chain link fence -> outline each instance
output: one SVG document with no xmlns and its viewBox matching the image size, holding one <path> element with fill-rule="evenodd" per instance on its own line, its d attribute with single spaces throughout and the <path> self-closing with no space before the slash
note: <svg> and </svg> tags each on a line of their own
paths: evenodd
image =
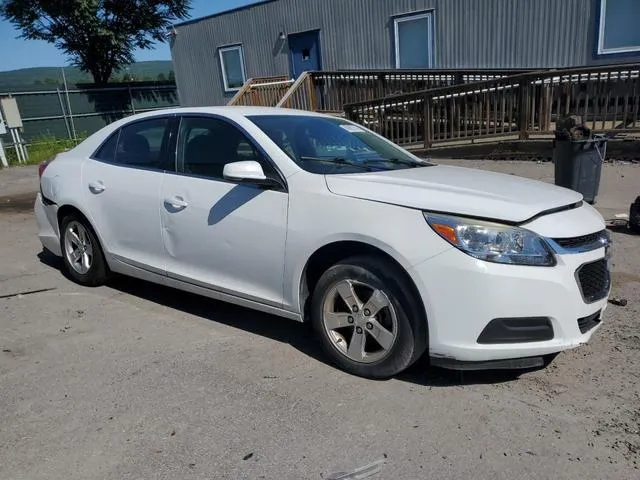
<svg viewBox="0 0 640 480">
<path fill-rule="evenodd" d="M 77 84 L 68 88 L 43 85 L 29 90 L 0 93 L 0 96 L 12 96 L 16 98 L 24 126 L 22 134 L 27 143 L 34 143 L 43 138 L 55 138 L 61 140 L 75 140 L 85 137 L 116 120 L 132 114 L 175 106 L 179 104 L 175 82 L 133 82 L 131 83 L 115 83 L 108 86 L 96 86 L 92 84 Z"/>
</svg>

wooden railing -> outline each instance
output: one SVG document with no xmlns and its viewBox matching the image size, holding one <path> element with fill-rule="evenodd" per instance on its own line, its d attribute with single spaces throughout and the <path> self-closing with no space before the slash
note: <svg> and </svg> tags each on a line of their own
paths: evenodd
<svg viewBox="0 0 640 480">
<path fill-rule="evenodd" d="M 463 70 L 397 70 L 312 71 L 302 74 L 277 105 L 281 107 L 326 112 L 343 112 L 345 104 L 370 100 L 394 94 L 426 90 L 444 86 L 469 83 L 498 78 L 532 70 L 505 70 L 485 69 Z"/>
<path fill-rule="evenodd" d="M 278 107 L 287 108 L 291 108 L 310 111 L 315 111 L 317 102 L 315 97 L 316 91 L 313 84 L 313 80 L 311 72 L 303 72 L 292 85 L 276 105 Z"/>
<path fill-rule="evenodd" d="M 640 106 L 640 64 L 624 65 L 580 68 L 531 72 L 475 83 L 442 87 L 349 104 L 344 107 L 347 117 L 403 145 L 422 144 L 425 148 L 453 142 L 476 142 L 484 139 L 509 138 L 526 139 L 532 137 L 553 135 L 558 117 L 565 115 L 579 115 L 594 132 L 640 132 L 639 110 Z"/>
<path fill-rule="evenodd" d="M 265 77 L 248 79 L 245 83 L 232 99 L 226 105 L 241 105 L 248 106 L 252 105 L 259 106 L 275 106 L 282 97 L 289 89 L 293 81 L 284 76 L 278 76 L 274 77 Z"/>
</svg>

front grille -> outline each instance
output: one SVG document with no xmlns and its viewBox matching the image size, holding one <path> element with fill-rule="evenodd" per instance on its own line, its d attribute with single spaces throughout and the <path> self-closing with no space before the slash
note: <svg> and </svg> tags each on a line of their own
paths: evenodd
<svg viewBox="0 0 640 480">
<path fill-rule="evenodd" d="M 586 317 L 581 318 L 577 320 L 580 332 L 583 334 L 587 332 L 599 324 L 601 320 L 600 311 Z"/>
<path fill-rule="evenodd" d="M 568 238 L 555 238 L 553 239 L 557 244 L 566 249 L 575 249 L 594 244 L 602 238 L 606 238 L 606 230 L 601 231 L 581 236 Z"/>
<path fill-rule="evenodd" d="M 582 265 L 576 272 L 576 276 L 583 298 L 586 303 L 592 303 L 605 297 L 609 291 L 610 283 L 610 275 L 607 260 L 603 258 L 597 261 Z"/>
</svg>

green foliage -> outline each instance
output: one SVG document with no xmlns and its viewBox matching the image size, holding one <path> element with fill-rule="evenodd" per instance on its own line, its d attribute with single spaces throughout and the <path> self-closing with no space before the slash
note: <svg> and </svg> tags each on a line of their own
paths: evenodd
<svg viewBox="0 0 640 480">
<path fill-rule="evenodd" d="M 79 138 L 78 142 L 68 139 L 59 139 L 52 135 L 45 135 L 36 138 L 28 144 L 27 149 L 29 156 L 28 164 L 38 164 L 43 161 L 52 159 L 58 154 L 75 146 L 84 138 Z M 5 146 L 5 151 L 9 165 L 18 165 L 18 159 L 14 148 Z"/>
<path fill-rule="evenodd" d="M 166 81 L 166 77 L 165 77 L 164 73 L 159 73 L 157 77 L 157 80 L 162 82 Z"/>
<path fill-rule="evenodd" d="M 0 92 L 25 90 L 25 85 L 43 85 L 46 78 L 55 79 L 57 84 L 62 84 L 62 76 L 60 67 L 36 67 L 3 72 L 0 72 Z M 121 82 L 127 70 L 134 79 L 139 79 L 145 76 L 149 76 L 155 78 L 161 73 L 166 74 L 170 69 L 172 65 L 170 60 L 164 61 L 155 61 L 137 62 L 127 67 L 126 71 L 123 69 L 113 73 L 110 81 L 115 82 Z M 92 81 L 91 76 L 73 67 L 65 67 L 64 69 L 66 78 L 69 85 L 73 85 L 77 83 L 89 83 Z"/>
<path fill-rule="evenodd" d="M 122 82 L 133 82 L 137 80 L 136 78 L 130 71 L 126 71 L 122 76 Z"/>
<path fill-rule="evenodd" d="M 61 67 L 34 67 L 29 68 L 0 72 L 0 92 L 11 91 L 11 87 L 15 87 L 35 84 L 38 79 L 42 85 L 46 78 L 55 79 L 55 83 L 62 84 L 62 80 Z M 81 82 L 92 82 L 91 76 L 72 67 L 65 67 L 64 69 L 67 80 L 70 84 Z M 168 60 L 163 67 L 163 71 L 171 64 Z"/>
<path fill-rule="evenodd" d="M 169 81 L 175 81 L 175 75 L 173 70 L 170 70 L 168 78 Z"/>
<path fill-rule="evenodd" d="M 167 29 L 173 21 L 187 18 L 191 0 L 0 0 L 0 16 L 10 22 L 21 31 L 21 38 L 42 40 L 53 44 L 68 55 L 74 65 L 83 71 L 91 73 L 96 83 L 106 83 L 114 71 L 134 61 L 133 53 L 135 49 L 152 49 L 154 42 L 164 42 Z"/>
</svg>

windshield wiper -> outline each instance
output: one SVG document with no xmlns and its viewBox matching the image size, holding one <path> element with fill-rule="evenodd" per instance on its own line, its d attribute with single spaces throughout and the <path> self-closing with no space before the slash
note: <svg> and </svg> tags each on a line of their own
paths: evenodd
<svg viewBox="0 0 640 480">
<path fill-rule="evenodd" d="M 389 158 L 387 159 L 378 159 L 364 160 L 363 162 L 364 164 L 375 163 L 390 163 L 398 165 L 406 165 L 415 168 L 427 165 L 425 165 L 416 161 L 409 160 L 397 158 Z"/>
<path fill-rule="evenodd" d="M 366 171 L 372 171 L 372 168 L 364 162 L 354 162 L 342 157 L 317 157 L 301 156 L 300 159 L 303 160 L 315 161 L 334 165 L 347 166 L 351 166 L 362 169 Z"/>
</svg>

